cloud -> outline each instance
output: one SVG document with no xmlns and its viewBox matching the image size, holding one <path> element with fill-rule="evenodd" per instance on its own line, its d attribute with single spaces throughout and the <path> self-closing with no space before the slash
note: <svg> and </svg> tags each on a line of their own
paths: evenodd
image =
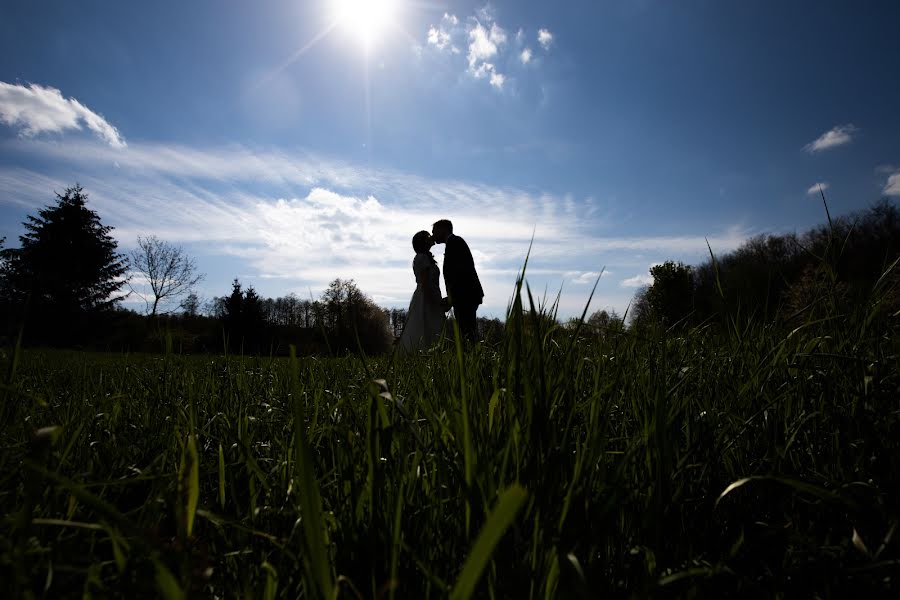
<svg viewBox="0 0 900 600">
<path fill-rule="evenodd" d="M 444 13 L 441 23 L 437 26 L 431 25 L 427 33 L 427 43 L 435 47 L 440 50 L 448 50 L 456 55 L 460 52 L 459 48 L 453 44 L 454 31 L 457 27 L 459 22 L 458 18 L 454 15 L 448 13 Z"/>
<path fill-rule="evenodd" d="M 890 196 L 900 196 L 900 169 L 898 171 L 890 175 L 887 180 L 886 184 L 883 190 L 883 194 Z"/>
<path fill-rule="evenodd" d="M 850 143 L 858 129 L 852 124 L 838 125 L 826 132 L 812 142 L 804 146 L 804 150 L 809 153 L 816 153 Z"/>
<path fill-rule="evenodd" d="M 476 78 L 489 77 L 490 85 L 501 90 L 506 79 L 505 75 L 498 72 L 493 62 L 487 61 L 498 54 L 498 48 L 504 45 L 507 39 L 505 31 L 495 23 L 491 23 L 490 31 L 477 21 L 469 30 L 468 34 L 470 43 L 468 48 L 467 59 L 469 63 L 469 72 Z"/>
<path fill-rule="evenodd" d="M 22 85 L 0 82 L 0 121 L 11 127 L 20 127 L 20 136 L 33 137 L 42 133 L 59 133 L 71 129 L 82 130 L 82 123 L 111 146 L 117 148 L 122 148 L 127 145 L 115 127 L 108 123 L 103 117 L 92 111 L 73 98 L 64 98 L 60 90 L 35 84 Z"/>
<path fill-rule="evenodd" d="M 621 287 L 634 288 L 651 285 L 653 282 L 653 277 L 648 274 L 639 274 L 629 278 L 625 279 L 620 282 Z"/>
<path fill-rule="evenodd" d="M 488 3 L 463 21 L 454 15 L 445 12 L 439 25 L 430 25 L 426 32 L 426 45 L 439 51 L 445 51 L 455 54 L 460 54 L 460 47 L 466 47 L 466 72 L 475 79 L 486 79 L 494 88 L 501 90 L 505 88 L 507 82 L 515 79 L 515 75 L 510 76 L 509 71 L 521 66 L 535 63 L 534 49 L 523 46 L 526 39 L 525 29 L 519 27 L 513 35 L 498 22 L 495 8 Z M 537 36 L 538 43 L 547 51 L 553 40 L 553 34 L 546 29 L 541 29 Z M 513 86 L 513 93 L 517 87 Z M 511 36 L 514 42 L 510 43 Z"/>
<path fill-rule="evenodd" d="M 589 271 L 585 272 L 571 272 L 566 274 L 573 283 L 577 285 L 593 284 L 601 274 L 601 272 Z M 608 276 L 610 274 L 607 270 L 603 274 Z"/>
<path fill-rule="evenodd" d="M 541 28 L 538 33 L 537 39 L 540 44 L 546 51 L 550 46 L 553 41 L 554 37 L 550 31 L 545 28 Z"/>
<path fill-rule="evenodd" d="M 825 191 L 830 187 L 829 183 L 825 182 L 817 182 L 808 188 L 807 194 L 812 195 L 819 195 L 821 191 Z"/>
<path fill-rule="evenodd" d="M 467 57 L 469 64 L 470 70 L 475 71 L 480 64 L 497 55 L 499 46 L 505 43 L 506 39 L 506 35 L 502 28 L 493 23 L 490 30 L 486 29 L 481 23 L 477 22 L 468 30 L 469 42 Z"/>
</svg>

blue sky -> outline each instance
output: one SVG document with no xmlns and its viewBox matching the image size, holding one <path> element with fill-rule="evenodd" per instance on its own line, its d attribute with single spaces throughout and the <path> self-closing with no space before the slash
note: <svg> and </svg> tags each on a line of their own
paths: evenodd
<svg viewBox="0 0 900 600">
<path fill-rule="evenodd" d="M 79 181 L 126 252 L 139 236 L 152 234 L 186 247 L 207 275 L 198 292 L 206 298 L 227 293 L 235 276 L 267 296 L 318 294 L 333 277 L 352 278 L 382 306 L 406 306 L 414 286 L 410 237 L 439 218 L 451 218 L 474 252 L 487 295 L 481 315 L 502 316 L 533 232 L 529 282 L 540 292 L 562 290 L 562 315 L 580 313 L 596 275 L 606 267 L 592 307 L 623 310 L 653 264 L 670 258 L 696 264 L 706 258 L 706 237 L 717 252 L 726 252 L 756 233 L 801 230 L 825 219 L 819 196 L 808 192 L 822 183 L 833 214 L 863 208 L 885 196 L 900 196 L 900 5 L 895 2 L 652 2 L 425 2 L 408 0 L 120 3 L 3 1 L 0 11 L 0 235 L 15 246 L 25 216 L 52 202 L 53 193 Z"/>
</svg>

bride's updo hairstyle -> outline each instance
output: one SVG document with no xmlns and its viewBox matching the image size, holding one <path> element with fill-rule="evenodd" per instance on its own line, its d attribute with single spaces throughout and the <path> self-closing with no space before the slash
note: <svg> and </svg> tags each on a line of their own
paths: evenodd
<svg viewBox="0 0 900 600">
<path fill-rule="evenodd" d="M 412 239 L 412 245 L 416 253 L 420 253 L 429 252 L 431 245 L 431 234 L 428 232 L 423 230 L 416 233 Z"/>
</svg>

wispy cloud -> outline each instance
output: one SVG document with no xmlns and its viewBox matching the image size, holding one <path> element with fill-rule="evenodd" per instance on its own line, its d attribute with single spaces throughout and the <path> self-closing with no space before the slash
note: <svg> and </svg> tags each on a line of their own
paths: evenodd
<svg viewBox="0 0 900 600">
<path fill-rule="evenodd" d="M 854 125 L 850 124 L 834 126 L 832 129 L 824 133 L 814 141 L 804 146 L 804 150 L 809 153 L 816 153 L 844 145 L 850 143 L 858 130 Z"/>
<path fill-rule="evenodd" d="M 828 182 L 817 182 L 808 188 L 807 194 L 812 195 L 818 195 L 831 187 Z"/>
<path fill-rule="evenodd" d="M 28 213 L 52 200 L 52 193 L 74 183 L 68 174 L 76 171 L 93 204 L 124 249 L 133 246 L 137 235 L 154 234 L 170 242 L 188 245 L 207 260 L 230 265 L 231 272 L 269 295 L 294 292 L 318 295 L 333 277 L 354 278 L 366 292 L 385 305 L 405 305 L 413 288 L 411 236 L 440 218 L 452 218 L 456 229 L 470 244 L 487 293 L 485 314 L 501 315 L 534 234 L 528 277 L 533 284 L 557 287 L 565 282 L 592 283 L 601 266 L 632 270 L 636 255 L 659 259 L 702 260 L 707 250 L 703 231 L 693 236 L 598 236 L 598 217 L 589 215 L 593 205 L 567 197 L 465 181 L 429 178 L 387 169 L 374 169 L 302 152 L 288 153 L 237 146 L 201 148 L 134 141 L 122 152 L 100 144 L 72 140 L 57 144 L 34 140 L 10 140 L 0 145 L 0 153 L 20 159 L 22 166 L 0 165 L 0 202 L 16 202 L 18 209 Z M 623 311 L 630 297 L 614 282 L 603 277 L 596 301 Z M 749 233 L 738 227 L 708 237 L 716 253 L 736 247 Z M 564 309 L 579 312 L 589 290 L 578 284 L 564 298 Z M 208 296 L 226 293 L 228 281 L 208 280 L 202 293 Z M 440 262 L 443 246 L 437 246 L 434 251 Z"/>
<path fill-rule="evenodd" d="M 527 64 L 531 61 L 532 53 L 531 49 L 526 47 L 521 52 L 519 56 L 520 60 L 523 64 Z"/>
<path fill-rule="evenodd" d="M 884 194 L 890 196 L 900 196 L 900 170 L 899 170 L 889 176 L 883 191 Z"/>
<path fill-rule="evenodd" d="M 546 28 L 541 28 L 538 32 L 537 39 L 539 43 L 545 50 L 549 49 L 549 48 L 553 41 L 554 37 L 552 33 Z"/>
<path fill-rule="evenodd" d="M 33 137 L 42 133 L 59 133 L 70 129 L 80 130 L 84 125 L 113 147 L 122 149 L 127 145 L 116 128 L 110 124 L 100 115 L 89 109 L 74 98 L 65 98 L 59 89 L 33 84 L 23 85 L 0 82 L 0 121 L 11 127 L 18 128 L 23 137 Z"/>
</svg>

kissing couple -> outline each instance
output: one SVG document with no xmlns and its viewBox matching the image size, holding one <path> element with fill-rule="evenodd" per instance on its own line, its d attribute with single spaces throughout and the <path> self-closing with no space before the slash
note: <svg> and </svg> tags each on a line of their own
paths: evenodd
<svg viewBox="0 0 900 600">
<path fill-rule="evenodd" d="M 445 314 L 452 308 L 462 337 L 466 342 L 474 342 L 477 338 L 476 311 L 485 296 L 476 271 L 471 251 L 463 238 L 454 234 L 452 222 L 443 218 L 433 224 L 432 232 L 420 231 L 413 236 L 412 243 L 415 254 L 413 269 L 417 285 L 409 305 L 407 318 L 400 340 L 401 349 L 408 353 L 430 346 L 441 337 L 446 320 Z M 443 267 L 447 297 L 442 296 L 439 283 L 441 271 L 430 250 L 436 244 L 445 244 Z"/>
</svg>

